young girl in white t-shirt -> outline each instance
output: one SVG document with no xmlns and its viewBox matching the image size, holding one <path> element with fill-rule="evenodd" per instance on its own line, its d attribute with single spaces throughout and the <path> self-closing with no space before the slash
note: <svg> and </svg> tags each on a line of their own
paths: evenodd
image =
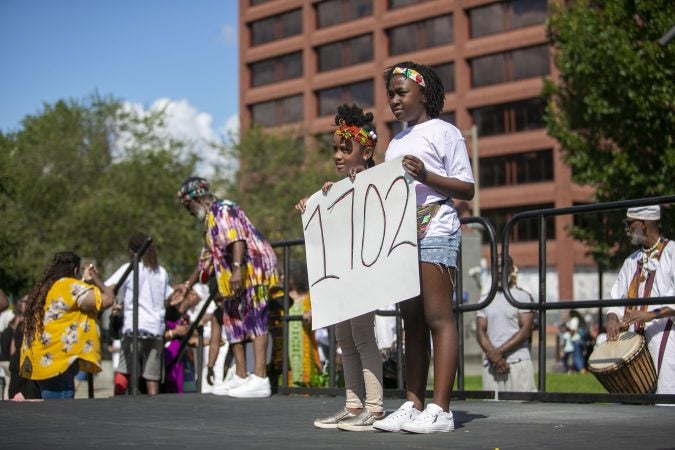
<svg viewBox="0 0 675 450">
<path fill-rule="evenodd" d="M 459 218 L 453 200 L 472 200 L 474 193 L 474 181 L 463 136 L 456 127 L 438 118 L 443 109 L 444 91 L 442 82 L 434 69 L 407 61 L 388 68 L 385 72 L 385 81 L 390 107 L 396 118 L 406 126 L 391 142 L 385 154 L 385 161 L 404 155 L 403 166 L 408 175 L 414 179 L 413 186 L 416 191 L 421 290 L 420 296 L 400 303 L 405 330 L 405 368 L 407 401 L 398 410 L 374 424 L 374 428 L 385 431 L 405 431 L 415 433 L 447 432 L 454 429 L 454 418 L 448 407 L 457 367 L 459 347 L 452 302 L 461 234 Z M 424 403 L 430 358 L 429 333 L 433 342 L 434 374 L 434 392 L 432 402 L 425 407 Z"/>
</svg>

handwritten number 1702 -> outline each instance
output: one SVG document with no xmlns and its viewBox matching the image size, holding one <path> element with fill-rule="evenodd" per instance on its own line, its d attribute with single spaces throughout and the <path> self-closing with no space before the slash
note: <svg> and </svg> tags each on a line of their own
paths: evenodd
<svg viewBox="0 0 675 450">
<path fill-rule="evenodd" d="M 415 247 L 416 243 L 406 240 L 399 240 L 399 236 L 408 204 L 410 200 L 410 192 L 402 175 L 391 181 L 383 200 L 378 188 L 373 184 L 369 184 L 364 195 L 363 218 L 363 226 L 361 238 L 361 264 L 365 267 L 371 267 L 378 261 L 384 248 L 387 225 L 390 222 L 383 202 L 388 198 L 394 186 L 400 182 L 404 185 L 406 194 L 405 201 L 401 206 L 400 215 L 395 213 L 390 215 L 394 216 L 393 221 L 397 220 L 396 229 L 386 254 L 387 258 L 395 249 L 402 245 L 410 245 Z M 349 238 L 350 252 L 350 269 L 354 268 L 355 239 L 354 224 L 354 200 L 355 192 L 353 188 L 342 194 L 325 209 L 332 214 L 336 206 L 344 201 L 350 200 L 347 213 L 347 221 L 350 234 Z M 368 225 L 368 215 L 377 213 L 378 208 L 383 217 L 377 254 L 368 260 L 364 252 L 366 236 L 366 229 Z M 317 205 L 304 228 L 305 232 L 316 218 L 320 234 L 323 268 L 322 275 L 310 285 L 313 286 L 327 279 L 340 279 L 338 275 L 328 273 L 328 261 L 326 251 L 324 231 L 321 210 L 321 205 Z M 379 208 L 369 207 L 369 202 L 378 202 Z"/>
</svg>

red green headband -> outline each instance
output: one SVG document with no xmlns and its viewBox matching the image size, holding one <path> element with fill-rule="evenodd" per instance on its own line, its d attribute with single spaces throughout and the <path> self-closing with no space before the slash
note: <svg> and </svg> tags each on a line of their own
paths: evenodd
<svg viewBox="0 0 675 450">
<path fill-rule="evenodd" d="M 355 125 L 347 125 L 344 119 L 339 119 L 339 128 L 333 133 L 336 135 L 341 136 L 346 139 L 351 139 L 363 146 L 370 148 L 374 148 L 376 143 L 377 137 L 376 133 L 373 131 L 367 131 L 364 129 Z"/>
<path fill-rule="evenodd" d="M 393 75 L 397 74 L 401 74 L 408 78 L 412 80 L 421 86 L 425 87 L 425 82 L 423 76 L 418 72 L 413 69 L 410 69 L 402 67 L 395 67 L 392 72 Z"/>
</svg>

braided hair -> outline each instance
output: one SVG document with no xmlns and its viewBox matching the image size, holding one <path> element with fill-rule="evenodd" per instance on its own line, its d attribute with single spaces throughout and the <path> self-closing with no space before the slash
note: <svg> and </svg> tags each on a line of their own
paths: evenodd
<svg viewBox="0 0 675 450">
<path fill-rule="evenodd" d="M 159 265 L 157 255 L 154 245 L 154 243 L 151 243 L 143 254 L 142 259 L 143 264 L 149 269 L 153 271 L 158 271 Z M 128 248 L 134 253 L 138 252 L 143 244 L 150 236 L 140 233 L 136 233 L 130 237 L 128 244 Z"/>
<path fill-rule="evenodd" d="M 74 277 L 75 269 L 80 267 L 81 258 L 73 252 L 59 252 L 54 255 L 49 265 L 44 272 L 37 284 L 28 295 L 26 301 L 24 320 L 24 340 L 29 347 L 36 334 L 41 335 L 44 329 L 43 318 L 44 320 L 44 308 L 47 295 L 53 284 L 61 278 L 70 277 Z"/>
<path fill-rule="evenodd" d="M 402 67 L 415 70 L 424 78 L 425 87 L 420 85 L 425 98 L 426 112 L 430 119 L 439 117 L 443 109 L 445 98 L 445 90 L 441 79 L 435 70 L 427 66 L 415 63 L 411 61 L 403 61 L 392 66 L 386 69 L 384 74 L 385 86 L 388 88 L 395 67 Z"/>
<path fill-rule="evenodd" d="M 362 109 L 353 103 L 351 106 L 344 104 L 337 108 L 338 113 L 335 117 L 335 125 L 339 125 L 341 119 L 348 125 L 354 125 L 359 127 L 368 132 L 376 132 L 376 128 L 373 122 L 374 118 L 373 113 L 364 113 Z M 368 168 L 374 167 L 375 163 L 372 156 L 366 162 L 367 169 Z"/>
</svg>

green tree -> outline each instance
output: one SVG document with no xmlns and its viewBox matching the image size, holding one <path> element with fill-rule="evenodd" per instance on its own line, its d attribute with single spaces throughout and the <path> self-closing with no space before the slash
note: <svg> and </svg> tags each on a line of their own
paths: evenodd
<svg viewBox="0 0 675 450">
<path fill-rule="evenodd" d="M 666 0 L 633 1 L 615 0 L 593 1 L 573 0 L 554 5 L 548 25 L 549 40 L 555 52 L 555 64 L 559 72 L 558 81 L 546 80 L 544 92 L 549 101 L 546 116 L 549 134 L 561 143 L 566 163 L 571 167 L 574 181 L 595 187 L 596 201 L 602 202 L 673 194 L 675 183 L 675 148 L 673 144 L 673 131 L 675 127 L 675 48 L 672 43 L 662 47 L 657 40 L 672 27 L 675 14 L 675 2 Z M 573 234 L 587 243 L 600 264 L 613 266 L 627 254 L 622 222 L 623 211 L 585 220 L 585 224 L 574 228 Z M 668 232 L 673 231 L 672 211 L 666 211 L 662 223 Z"/>
<path fill-rule="evenodd" d="M 324 182 L 336 178 L 326 140 L 320 136 L 305 136 L 297 131 L 275 132 L 267 131 L 257 126 L 253 126 L 244 133 L 235 148 L 240 164 L 236 184 L 230 191 L 234 199 L 240 204 L 252 221 L 267 237 L 271 241 L 303 238 L 303 232 L 300 214 L 293 208 L 302 197 L 307 197 L 321 188 Z"/>
<path fill-rule="evenodd" d="M 72 100 L 47 104 L 39 114 L 25 117 L 19 130 L 5 135 L 0 132 L 0 212 L 4 220 L 0 232 L 0 272 L 3 288 L 17 294 L 24 293 L 34 282 L 54 252 L 67 249 L 75 251 L 84 257 L 95 259 L 105 272 L 115 269 L 118 264 L 128 259 L 126 248 L 129 234 L 139 231 L 150 234 L 156 243 L 161 264 L 178 277 L 186 277 L 193 267 L 201 244 L 198 224 L 183 211 L 175 196 L 181 181 L 192 173 L 197 159 L 190 144 L 169 138 L 164 131 L 164 114 L 160 112 L 141 115 L 126 111 L 119 101 L 94 95 L 90 99 L 80 102 Z"/>
</svg>

